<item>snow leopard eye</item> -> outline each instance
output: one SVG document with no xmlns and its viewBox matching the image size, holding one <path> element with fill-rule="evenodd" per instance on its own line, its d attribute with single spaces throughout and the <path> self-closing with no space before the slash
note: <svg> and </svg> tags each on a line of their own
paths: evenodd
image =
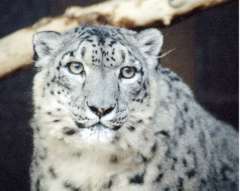
<svg viewBox="0 0 240 191">
<path fill-rule="evenodd" d="M 126 66 L 126 67 L 121 68 L 120 73 L 120 78 L 122 78 L 129 79 L 134 77 L 136 72 L 137 71 L 135 67 Z"/>
<path fill-rule="evenodd" d="M 66 68 L 67 66 L 68 71 L 73 74 L 82 74 L 84 72 L 84 68 L 82 64 L 83 63 L 73 61 L 68 63 L 67 62 Z"/>
</svg>

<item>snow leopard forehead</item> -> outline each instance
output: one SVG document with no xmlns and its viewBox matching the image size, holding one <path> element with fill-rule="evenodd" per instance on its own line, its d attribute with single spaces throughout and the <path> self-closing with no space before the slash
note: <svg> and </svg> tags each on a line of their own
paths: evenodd
<svg viewBox="0 0 240 191">
<path fill-rule="evenodd" d="M 71 43 L 69 50 L 65 52 L 62 58 L 63 59 L 66 57 L 81 57 L 86 64 L 91 64 L 96 66 L 111 67 L 118 67 L 128 59 L 134 59 L 134 54 L 132 50 L 134 49 L 134 39 L 131 37 L 137 33 L 135 32 L 116 28 L 108 27 L 101 27 L 87 26 L 85 27 L 79 27 L 64 34 L 65 38 L 65 44 Z M 125 39 L 127 34 L 128 40 Z M 66 50 L 66 45 L 64 51 Z M 135 55 L 138 53 L 136 51 Z"/>
</svg>

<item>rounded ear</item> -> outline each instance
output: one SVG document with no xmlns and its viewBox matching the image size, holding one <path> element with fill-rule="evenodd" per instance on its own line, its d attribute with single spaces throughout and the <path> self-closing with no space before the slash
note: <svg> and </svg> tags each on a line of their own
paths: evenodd
<svg viewBox="0 0 240 191">
<path fill-rule="evenodd" d="M 54 52 L 58 47 L 60 43 L 60 39 L 61 35 L 60 33 L 52 31 L 45 31 L 43 32 L 39 32 L 34 34 L 33 37 L 33 44 L 34 54 L 35 58 L 40 58 L 44 56 L 48 55 Z"/>
<path fill-rule="evenodd" d="M 163 36 L 161 32 L 159 30 L 151 28 L 152 29 L 148 29 L 144 30 L 137 34 L 137 39 L 140 44 L 140 47 L 141 51 L 145 53 L 150 56 L 156 56 L 160 53 L 163 43 Z"/>
</svg>

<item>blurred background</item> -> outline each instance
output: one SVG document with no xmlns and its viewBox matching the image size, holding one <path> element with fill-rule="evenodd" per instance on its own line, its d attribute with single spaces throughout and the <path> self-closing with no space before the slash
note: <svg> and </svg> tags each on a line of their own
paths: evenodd
<svg viewBox="0 0 240 191">
<path fill-rule="evenodd" d="M 186 16 L 179 18 L 170 26 L 161 28 L 165 37 L 164 51 L 175 49 L 172 53 L 161 60 L 162 65 L 171 68 L 179 74 L 193 90 L 198 101 L 209 111 L 215 116 L 222 120 L 226 121 L 238 129 L 238 41 L 238 1 L 230 1 L 232 2 L 203 11 L 193 15 Z M 29 191 L 29 178 L 28 171 L 32 150 L 32 133 L 28 123 L 31 117 L 32 112 L 31 99 L 31 92 L 32 80 L 34 73 L 34 69 L 30 68 L 26 68 L 0 80 L 0 191 Z M 39 19 L 45 16 L 52 16 L 61 14 L 70 5 L 76 5 L 85 6 L 101 1 L 91 0 L 17 0 L 12 1 L 6 0 L 1 0 L 0 5 L 0 38 L 18 29 L 31 25 Z"/>
</svg>

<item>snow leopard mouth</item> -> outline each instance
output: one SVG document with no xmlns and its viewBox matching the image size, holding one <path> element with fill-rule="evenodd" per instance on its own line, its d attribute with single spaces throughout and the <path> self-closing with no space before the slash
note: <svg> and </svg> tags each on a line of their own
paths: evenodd
<svg viewBox="0 0 240 191">
<path fill-rule="evenodd" d="M 78 128 L 83 129 L 88 129 L 92 130 L 99 129 L 106 129 L 116 131 L 120 129 L 121 127 L 122 126 L 117 126 L 109 127 L 105 125 L 100 122 L 98 122 L 90 126 L 87 126 L 82 123 L 76 122 L 74 123 L 76 124 Z"/>
</svg>

